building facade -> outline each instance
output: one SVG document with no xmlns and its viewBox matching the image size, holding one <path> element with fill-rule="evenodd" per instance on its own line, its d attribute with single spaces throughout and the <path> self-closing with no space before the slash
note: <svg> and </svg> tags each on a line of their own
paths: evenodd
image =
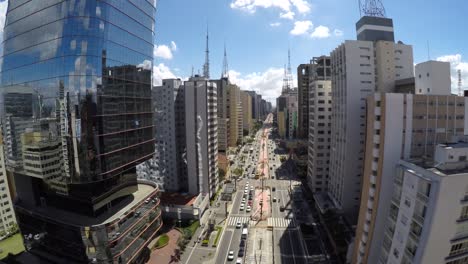
<svg viewBox="0 0 468 264">
<path fill-rule="evenodd" d="M 351 223 L 356 223 L 360 204 L 362 177 L 364 166 L 366 111 L 366 97 L 376 92 L 392 92 L 395 88 L 395 82 L 400 79 L 406 79 L 414 76 L 412 47 L 401 43 L 393 43 L 393 33 L 392 20 L 387 18 L 363 17 L 356 24 L 358 36 L 358 41 L 346 41 L 338 47 L 331 53 L 332 77 L 332 124 L 330 172 L 329 187 L 329 193 L 336 206 L 343 211 Z"/>
<path fill-rule="evenodd" d="M 309 124 L 308 126 L 309 118 L 309 92 L 310 74 L 310 70 L 311 64 L 300 64 L 297 68 L 298 92 L 298 134 L 298 138 L 307 138 L 308 136 Z"/>
<path fill-rule="evenodd" d="M 19 108 L 9 106 L 1 112 L 6 137 L 11 136 L 14 159 L 7 158 L 7 171 L 13 174 L 16 197 L 14 206 L 19 226 L 27 249 L 53 262 L 82 263 L 143 263 L 148 253 L 143 249 L 161 226 L 156 186 L 137 183 L 136 165 L 152 157 L 154 153 L 153 114 L 151 107 L 151 84 L 153 51 L 155 4 L 143 0 L 137 3 L 123 2 L 116 5 L 108 2 L 87 0 L 55 2 L 37 0 L 25 2 L 9 1 L 4 34 L 0 92 L 1 101 L 11 101 L 10 93 L 13 86 L 23 86 L 31 90 L 31 95 L 17 96 Z M 146 198 L 155 199 L 150 208 L 138 218 L 130 218 L 135 225 L 120 228 L 120 224 L 129 219 L 134 211 L 143 206 Z M 46 164 L 34 162 L 37 157 L 50 161 Z M 25 107 L 32 101 L 37 102 L 37 107 Z"/>
<path fill-rule="evenodd" d="M 241 91 L 241 99 L 242 109 L 243 125 L 243 129 L 244 133 L 249 134 L 250 134 L 251 131 L 253 126 L 253 122 L 251 117 L 252 115 L 252 97 L 245 91 Z"/>
<path fill-rule="evenodd" d="M 384 228 L 385 234 L 383 244 L 379 251 L 381 256 L 378 263 L 436 263 L 459 264 L 468 262 L 468 245 L 466 241 L 468 234 L 467 230 L 468 208 L 466 204 L 468 183 L 468 165 L 466 159 L 468 155 L 468 144 L 461 143 L 442 144 L 436 147 L 435 153 L 431 159 L 421 159 L 405 161 L 401 160 L 398 164 L 393 182 L 394 190 L 391 197 L 391 204 Z"/>
<path fill-rule="evenodd" d="M 450 141 L 464 135 L 466 130 L 465 119 L 465 98 L 451 95 L 422 95 L 383 93 L 377 93 L 368 98 L 367 107 L 367 119 L 366 148 L 362 194 L 358 224 L 356 230 L 356 241 L 354 250 L 353 263 L 377 263 L 384 238 L 384 226 L 391 206 L 392 186 L 396 165 L 399 159 L 409 159 L 421 157 L 433 157 L 435 146 L 440 143 Z"/>
<path fill-rule="evenodd" d="M 140 178 L 151 180 L 158 184 L 161 191 L 176 191 L 187 192 L 187 178 L 186 165 L 183 158 L 185 154 L 186 145 L 185 138 L 185 109 L 184 87 L 183 82 L 179 79 L 164 79 L 161 86 L 153 87 L 152 92 L 154 114 L 155 134 L 155 157 L 138 166 L 138 173 Z"/>
<path fill-rule="evenodd" d="M 428 61 L 417 64 L 415 67 L 415 94 L 430 94 L 447 95 L 451 94 L 451 87 L 450 64 L 449 62 L 433 61 Z"/>
<path fill-rule="evenodd" d="M 17 224 L 15 215 L 13 207 L 12 199 L 7 175 L 5 159 L 5 152 L 2 138 L 0 138 L 0 235 L 3 236 L 7 234 L 13 226 Z"/>
<path fill-rule="evenodd" d="M 242 142 L 242 133 L 243 127 L 242 120 L 243 122 L 242 111 L 241 98 L 240 89 L 237 85 L 233 84 L 228 84 L 227 89 L 227 99 L 226 110 L 228 114 L 228 126 L 227 131 L 229 131 L 227 137 L 228 143 L 228 147 L 235 147 Z"/>
<path fill-rule="evenodd" d="M 217 87 L 217 105 L 218 127 L 218 151 L 222 153 L 226 153 L 228 146 L 229 122 L 229 114 L 227 110 L 228 98 L 228 93 L 227 93 L 229 82 L 228 78 L 223 78 L 215 80 L 210 80 L 215 83 Z"/>
<path fill-rule="evenodd" d="M 184 83 L 185 87 L 185 115 L 186 137 L 186 154 L 188 187 L 189 194 L 207 194 L 210 198 L 215 194 L 219 184 L 218 175 L 218 146 L 217 142 L 218 138 L 217 131 L 217 90 L 216 83 L 206 80 L 205 78 L 196 76 L 191 78 Z"/>
<path fill-rule="evenodd" d="M 331 97 L 332 90 L 330 77 L 331 71 L 331 64 L 330 57 L 326 56 L 314 58 L 309 66 L 310 76 L 308 88 L 309 94 L 309 99 L 308 108 L 309 112 L 308 117 L 309 132 L 308 141 L 308 165 L 307 182 L 312 192 L 321 192 L 326 191 L 328 186 L 330 153 L 331 121 Z"/>
</svg>

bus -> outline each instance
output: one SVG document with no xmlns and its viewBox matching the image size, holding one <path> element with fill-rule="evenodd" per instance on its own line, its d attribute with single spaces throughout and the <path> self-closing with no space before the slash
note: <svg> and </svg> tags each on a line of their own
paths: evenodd
<svg viewBox="0 0 468 264">
<path fill-rule="evenodd" d="M 248 234 L 248 228 L 243 228 L 241 237 L 242 239 L 246 239 Z"/>
</svg>

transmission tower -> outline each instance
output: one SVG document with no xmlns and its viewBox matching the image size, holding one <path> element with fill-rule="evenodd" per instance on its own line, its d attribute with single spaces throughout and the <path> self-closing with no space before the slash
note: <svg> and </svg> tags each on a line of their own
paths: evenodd
<svg viewBox="0 0 468 264">
<path fill-rule="evenodd" d="M 290 59 L 290 51 L 288 48 L 288 65 L 287 69 L 285 65 L 284 70 L 283 84 L 282 93 L 284 93 L 288 92 L 292 89 L 293 81 Z"/>
<path fill-rule="evenodd" d="M 386 12 L 381 0 L 359 0 L 360 14 L 365 16 L 380 17 L 386 17 Z"/>
<path fill-rule="evenodd" d="M 463 96 L 462 82 L 462 78 L 461 71 L 462 70 L 458 69 L 458 94 L 459 96 Z"/>
<path fill-rule="evenodd" d="M 228 63 L 227 57 L 226 46 L 224 43 L 224 50 L 223 67 L 222 78 L 227 78 L 228 80 L 229 76 Z"/>
<path fill-rule="evenodd" d="M 205 58 L 205 62 L 203 66 L 203 73 L 204 77 L 208 79 L 210 78 L 209 67 L 209 39 L 208 28 L 207 26 L 206 39 L 206 43 Z"/>
</svg>

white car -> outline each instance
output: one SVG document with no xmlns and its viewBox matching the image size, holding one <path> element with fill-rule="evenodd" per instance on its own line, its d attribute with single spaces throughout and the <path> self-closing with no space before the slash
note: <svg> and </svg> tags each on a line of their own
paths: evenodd
<svg viewBox="0 0 468 264">
<path fill-rule="evenodd" d="M 251 210 L 251 206 L 247 206 L 246 211 L 246 212 L 250 212 Z"/>
<path fill-rule="evenodd" d="M 241 205 L 240 208 L 241 211 L 245 210 L 244 209 L 244 205 Z"/>
<path fill-rule="evenodd" d="M 236 228 L 239 229 L 243 226 L 242 225 L 241 222 L 237 222 L 236 224 Z"/>
<path fill-rule="evenodd" d="M 242 258 L 237 258 L 236 263 L 237 264 L 242 264 Z"/>
<path fill-rule="evenodd" d="M 228 258 L 229 262 L 230 261 L 234 260 L 234 251 L 229 251 Z"/>
<path fill-rule="evenodd" d="M 246 200 L 244 196 L 242 199 L 242 203 L 245 203 Z"/>
</svg>

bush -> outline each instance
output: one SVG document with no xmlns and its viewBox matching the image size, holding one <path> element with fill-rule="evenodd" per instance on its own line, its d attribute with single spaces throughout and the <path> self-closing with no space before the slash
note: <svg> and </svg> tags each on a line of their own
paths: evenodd
<svg viewBox="0 0 468 264">
<path fill-rule="evenodd" d="M 213 244 L 213 247 L 216 247 L 218 243 L 220 236 L 222 232 L 222 227 L 220 226 L 218 226 L 216 227 L 217 233 L 215 240 Z"/>
<path fill-rule="evenodd" d="M 169 236 L 166 234 L 164 234 L 160 236 L 156 244 L 156 248 L 161 248 L 165 246 L 169 243 Z"/>
</svg>

